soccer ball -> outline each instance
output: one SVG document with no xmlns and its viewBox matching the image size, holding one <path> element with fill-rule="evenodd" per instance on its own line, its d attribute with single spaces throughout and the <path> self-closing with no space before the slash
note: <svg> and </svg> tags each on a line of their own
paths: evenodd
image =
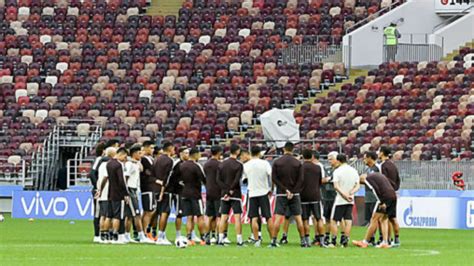
<svg viewBox="0 0 474 266">
<path fill-rule="evenodd" d="M 188 244 L 188 240 L 184 237 L 178 237 L 175 241 L 175 246 L 178 248 L 186 248 Z"/>
<path fill-rule="evenodd" d="M 0 222 L 4 222 L 5 218 L 1 213 L 0 216 Z"/>
</svg>

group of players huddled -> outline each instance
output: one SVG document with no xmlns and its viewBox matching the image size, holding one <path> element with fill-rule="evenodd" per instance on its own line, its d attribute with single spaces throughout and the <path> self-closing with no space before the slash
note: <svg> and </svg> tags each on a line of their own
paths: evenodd
<svg viewBox="0 0 474 266">
<path fill-rule="evenodd" d="M 175 212 L 176 239 L 186 238 L 188 245 L 217 245 L 226 246 L 232 243 L 227 236 L 228 221 L 232 212 L 238 246 L 254 245 L 258 247 L 262 245 L 261 225 L 266 221 L 270 242 L 269 248 L 288 243 L 288 226 L 292 217 L 299 233 L 301 247 L 319 246 L 324 247 L 333 247 L 337 245 L 338 225 L 341 229 L 340 246 L 348 246 L 351 232 L 354 200 L 355 194 L 363 183 L 366 187 L 366 213 L 371 214 L 365 239 L 361 241 L 353 241 L 354 246 L 365 247 L 371 245 L 382 248 L 399 246 L 399 228 L 396 217 L 397 192 L 401 183 L 396 166 L 389 158 L 390 150 L 384 146 L 377 153 L 371 151 L 364 153 L 364 161 L 367 166 L 367 172 L 360 175 L 355 168 L 348 164 L 346 156 L 337 152 L 328 153 L 328 172 L 319 160 L 319 153 L 308 149 L 303 150 L 300 155 L 294 154 L 294 144 L 287 142 L 283 149 L 283 154 L 271 163 L 263 158 L 264 151 L 258 146 L 251 147 L 250 151 L 242 150 L 238 145 L 232 144 L 226 157 L 221 146 L 211 146 L 211 156 L 202 167 L 199 161 L 201 156 L 199 148 L 180 147 L 177 156 L 173 143 L 167 142 L 157 149 L 154 142 L 149 141 L 124 148 L 116 140 L 98 145 L 96 150 L 97 158 L 92 168 L 91 180 L 94 187 L 93 194 L 95 201 L 94 242 L 115 244 L 140 243 L 171 245 L 165 233 L 170 213 Z M 242 234 L 243 205 L 241 185 L 247 182 L 247 194 L 246 201 L 247 215 L 251 222 L 252 235 L 245 243 Z M 186 236 L 181 236 L 182 217 L 186 217 Z M 314 226 L 314 239 L 310 239 L 310 218 Z M 282 224 L 284 228 L 283 237 L 276 241 Z M 271 200 L 272 195 L 276 197 L 273 215 Z M 202 196 L 202 186 L 205 186 L 205 207 Z M 375 232 L 379 230 L 379 239 L 375 240 Z M 389 238 L 393 229 L 394 239 Z M 138 206 L 140 196 L 142 209 Z M 196 223 L 199 237 L 195 232 Z"/>
</svg>

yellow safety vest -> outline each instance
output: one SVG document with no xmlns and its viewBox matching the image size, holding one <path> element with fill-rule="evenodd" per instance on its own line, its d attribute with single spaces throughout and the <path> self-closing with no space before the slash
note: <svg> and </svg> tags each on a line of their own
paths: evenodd
<svg viewBox="0 0 474 266">
<path fill-rule="evenodd" d="M 397 45 L 396 29 L 396 27 L 391 26 L 384 28 L 384 34 L 386 38 L 385 44 L 388 45 Z"/>
</svg>

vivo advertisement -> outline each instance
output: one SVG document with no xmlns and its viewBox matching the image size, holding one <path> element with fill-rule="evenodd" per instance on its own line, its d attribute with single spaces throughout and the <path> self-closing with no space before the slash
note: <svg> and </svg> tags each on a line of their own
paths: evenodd
<svg viewBox="0 0 474 266">
<path fill-rule="evenodd" d="M 408 228 L 458 229 L 474 229 L 474 191 L 467 191 L 463 192 L 451 191 L 401 190 L 401 195 L 398 200 L 397 215 L 401 227 Z M 58 192 L 36 191 L 14 191 L 13 196 L 13 200 L 12 217 L 17 218 L 54 219 L 81 220 L 89 220 L 93 218 L 94 210 L 93 200 L 89 191 L 66 191 Z M 243 217 L 246 218 L 246 209 L 244 206 L 244 213 Z"/>
</svg>

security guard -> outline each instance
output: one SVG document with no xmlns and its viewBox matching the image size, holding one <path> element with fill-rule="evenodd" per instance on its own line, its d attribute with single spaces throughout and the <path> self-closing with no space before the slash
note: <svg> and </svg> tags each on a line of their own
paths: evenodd
<svg viewBox="0 0 474 266">
<path fill-rule="evenodd" d="M 396 27 L 396 23 L 392 22 L 389 26 L 384 29 L 385 45 L 387 57 L 387 62 L 391 62 L 395 61 L 395 57 L 397 52 L 397 48 L 398 40 L 401 36 Z"/>
</svg>

